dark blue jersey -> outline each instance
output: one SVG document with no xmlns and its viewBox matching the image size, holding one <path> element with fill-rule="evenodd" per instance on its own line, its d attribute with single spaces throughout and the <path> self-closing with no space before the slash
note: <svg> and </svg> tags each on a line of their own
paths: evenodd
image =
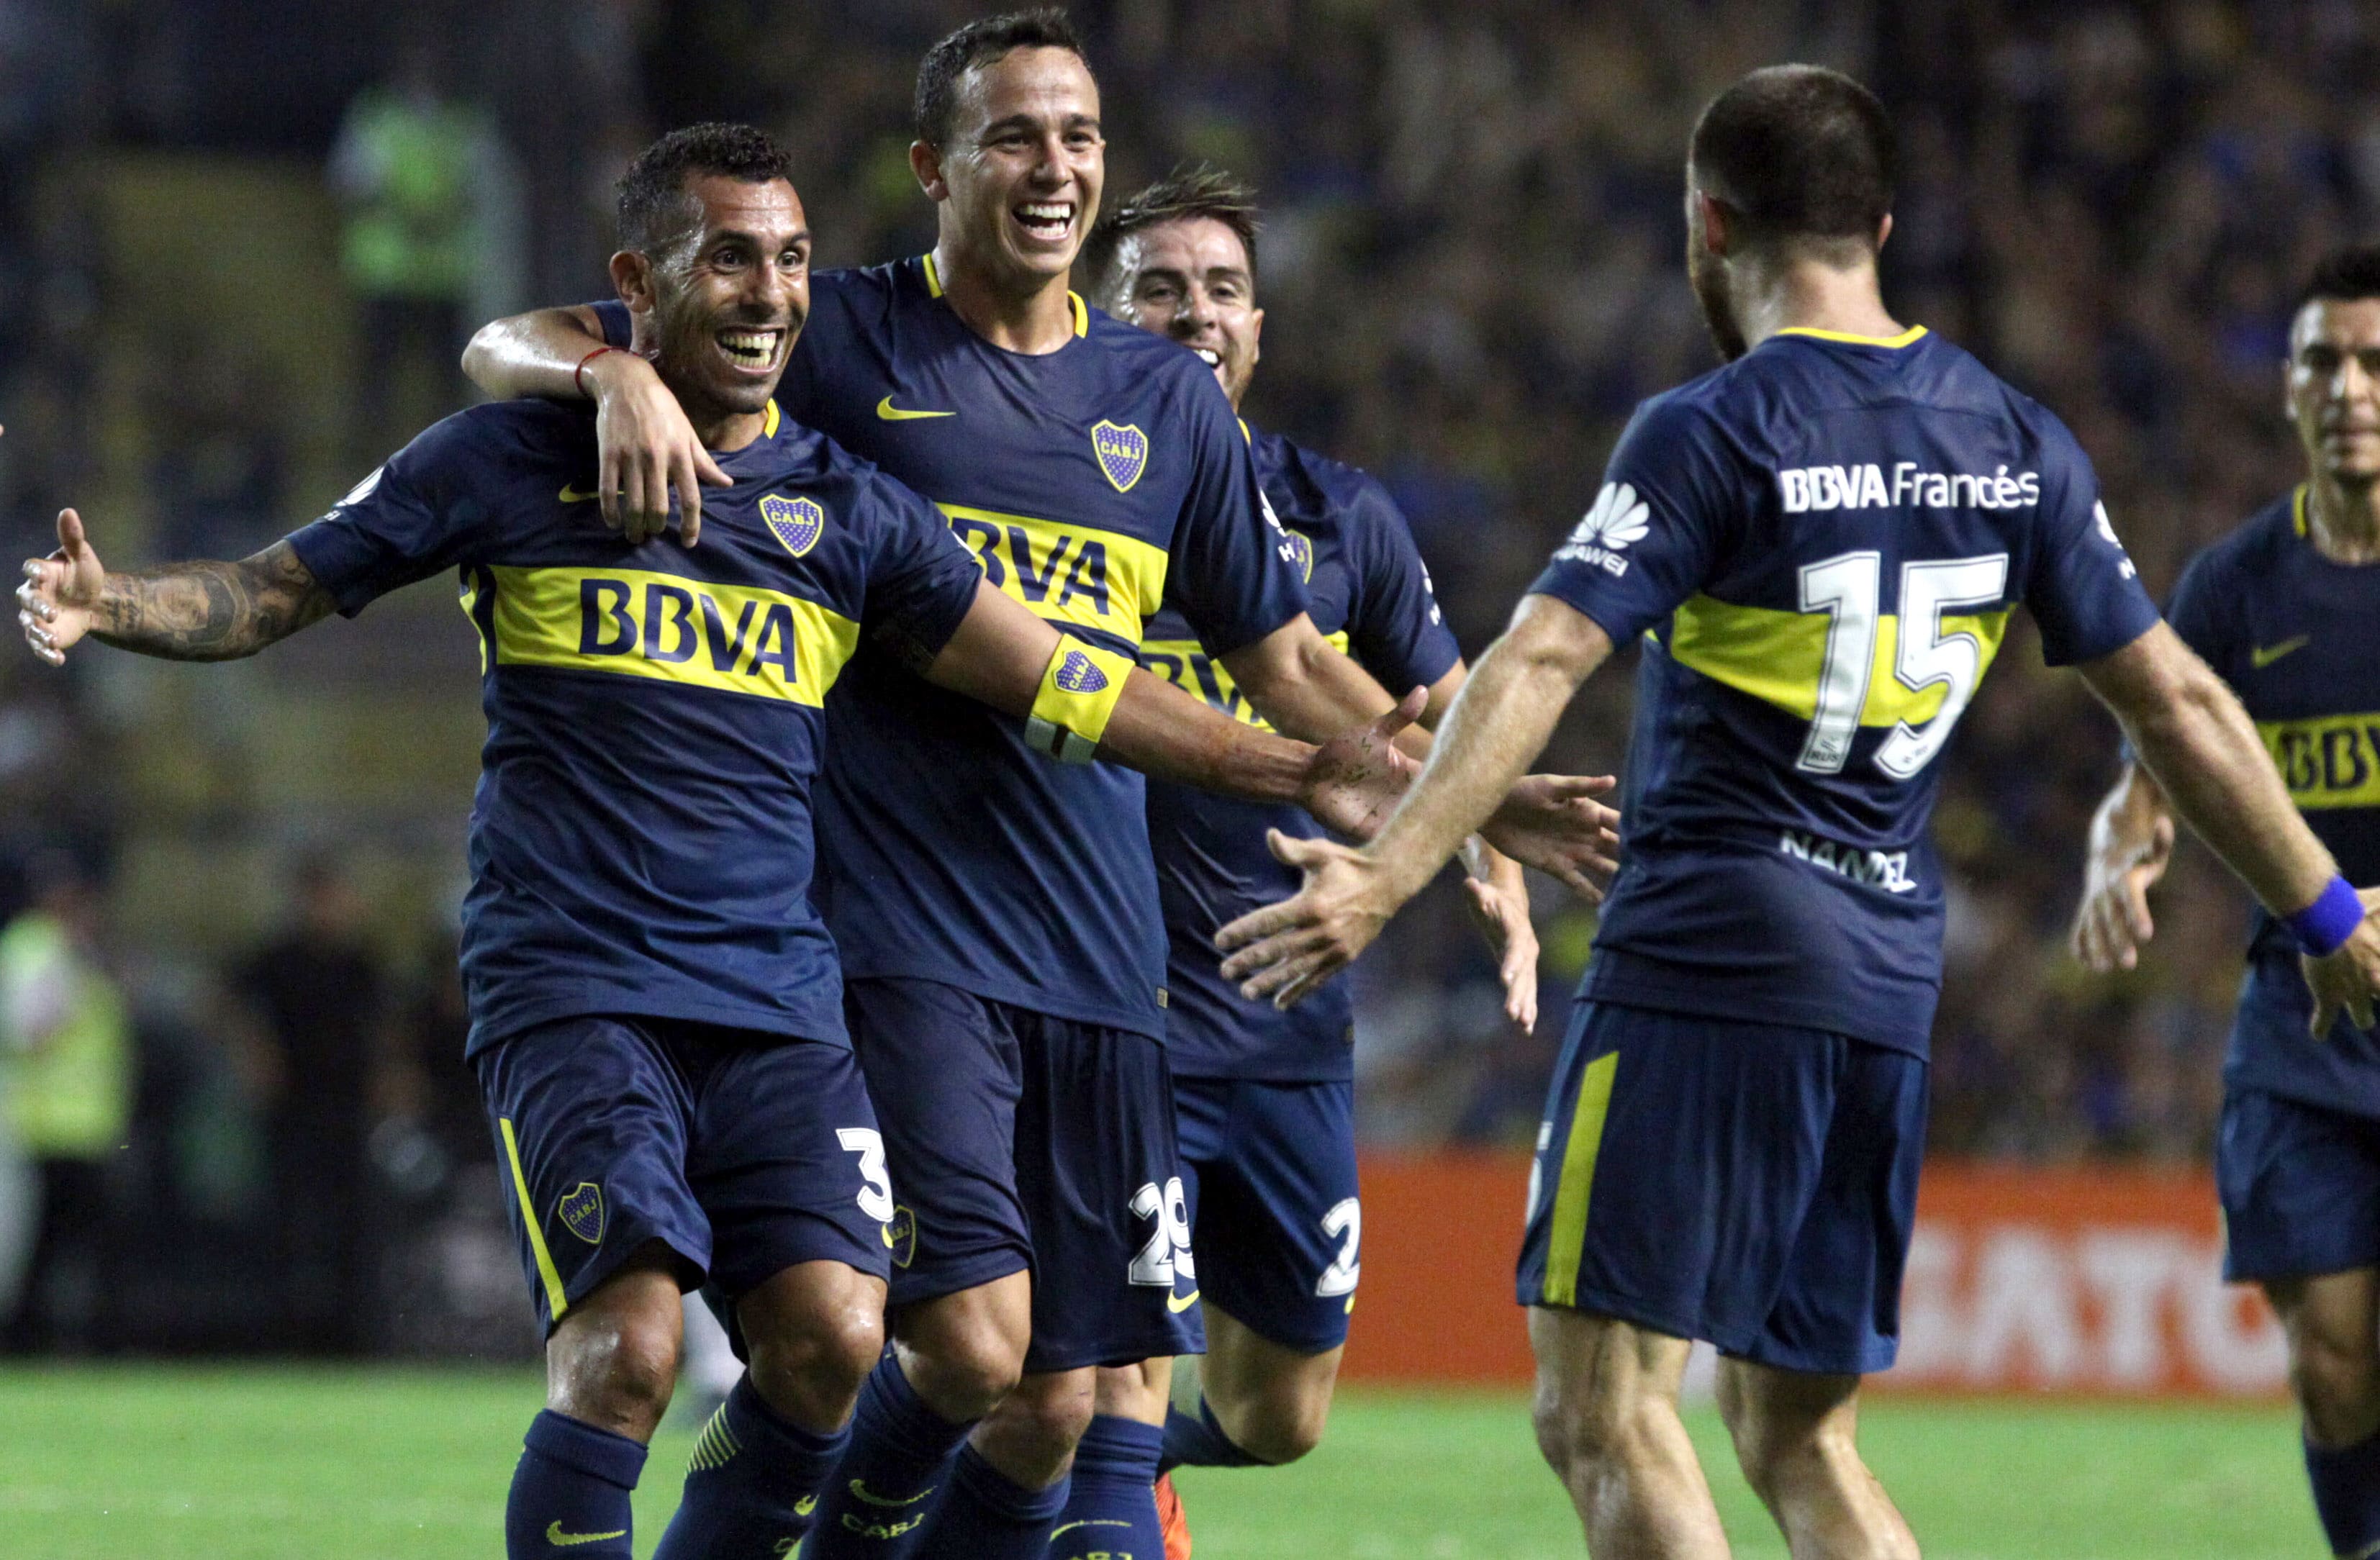
<svg viewBox="0 0 2380 1560">
<path fill-rule="evenodd" d="M 1995 378 L 1965 352 L 1918 328 L 1890 341 L 1792 330 L 1772 337 L 1740 360 L 1642 405 L 1618 445 L 1597 502 L 1534 587 L 1586 613 L 1620 643 L 1645 635 L 1623 806 L 1625 858 L 1604 911 L 1583 994 L 1611 1003 L 1822 1029 L 1924 1055 L 1939 989 L 1942 886 L 1925 826 L 1937 788 L 1936 758 L 1998 647 L 2012 607 L 2030 606 L 2052 665 L 2091 659 L 2126 646 L 2157 621 L 2101 507 L 2090 462 L 2058 419 Z"/>
<path fill-rule="evenodd" d="M 1269 827 L 1303 838 L 1322 832 L 1300 807 L 1253 804 L 1152 780 L 1148 786 L 1148 816 L 1169 944 L 1169 1058 L 1176 1075 L 1323 1082 L 1352 1079 L 1351 999 L 1342 980 L 1286 1012 L 1244 998 L 1221 975 L 1211 937 L 1221 925 L 1296 892 L 1300 874 L 1275 860 L 1264 841 Z M 1438 682 L 1460 657 L 1403 518 L 1380 485 L 1363 472 L 1299 448 L 1283 437 L 1259 433 L 1252 441 L 1262 490 L 1305 566 L 1313 620 L 1332 644 L 1359 661 L 1394 694 Z M 1157 614 L 1142 648 L 1142 664 L 1238 720 L 1267 726 L 1171 605 Z"/>
<path fill-rule="evenodd" d="M 824 704 L 868 626 L 931 653 L 946 642 L 972 604 L 981 575 L 929 504 L 771 407 L 762 438 L 718 459 L 735 485 L 706 495 L 706 526 L 694 551 L 667 538 L 633 548 L 595 523 L 595 428 L 585 409 L 515 401 L 457 413 L 423 433 L 322 518 L 291 537 L 297 554 L 348 616 L 392 589 L 457 566 L 464 607 L 481 635 L 487 741 L 469 835 L 470 888 L 463 912 L 461 953 L 474 1052 L 527 1026 L 589 1012 L 664 1016 L 845 1044 L 835 949 L 808 897 L 813 856 L 810 791 L 825 738 Z"/>
<path fill-rule="evenodd" d="M 2271 752 L 2290 795 L 2350 880 L 2363 886 L 2380 880 L 2380 660 L 2371 650 L 2380 628 L 2380 566 L 2344 565 L 2323 557 L 2307 536 L 2303 489 L 2264 508 L 2238 530 L 2200 552 L 2184 571 L 2169 603 L 2173 628 L 2239 695 Z M 2317 1044 L 2307 1033 L 2312 1000 L 2298 966 L 2299 945 L 2291 932 L 2259 906 L 2253 916 L 2249 982 L 2242 1002 L 2285 1017 L 2285 1023 L 2239 1023 L 2226 1068 L 2227 1081 L 2338 1109 L 2380 1116 L 2380 1044 L 2342 1016 L 2327 1040 Z"/>
<path fill-rule="evenodd" d="M 813 276 L 811 311 L 779 392 L 788 416 L 819 428 L 935 502 L 996 586 L 1063 630 L 1132 655 L 1162 600 L 1176 600 L 1204 643 L 1218 653 L 1248 645 L 1293 620 L 1306 605 L 1287 537 L 1265 523 L 1247 444 L 1210 369 L 1180 345 L 1117 322 L 1073 297 L 1076 337 L 1047 356 L 1012 354 L 983 340 L 943 300 L 929 258 Z M 850 975 L 928 978 L 1054 1016 L 1163 1035 L 1165 947 L 1137 775 L 1110 764 L 1059 765 L 1025 744 L 1022 722 L 925 684 L 890 657 L 861 650 L 829 711 L 833 753 L 820 797 L 821 901 Z M 606 329 L 622 340 L 626 311 L 613 305 Z"/>
</svg>

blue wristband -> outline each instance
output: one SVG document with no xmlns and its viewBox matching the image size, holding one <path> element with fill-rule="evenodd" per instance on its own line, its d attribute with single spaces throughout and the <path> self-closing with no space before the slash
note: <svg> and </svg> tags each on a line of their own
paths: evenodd
<svg viewBox="0 0 2380 1560">
<path fill-rule="evenodd" d="M 2318 898 L 2307 907 L 2283 918 L 2307 952 L 2316 957 L 2327 956 L 2345 943 L 2365 918 L 2361 897 L 2344 877 L 2334 877 Z"/>
</svg>

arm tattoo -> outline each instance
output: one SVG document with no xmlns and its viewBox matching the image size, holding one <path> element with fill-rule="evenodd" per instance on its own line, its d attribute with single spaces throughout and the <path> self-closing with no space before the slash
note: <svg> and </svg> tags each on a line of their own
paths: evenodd
<svg viewBox="0 0 2380 1560">
<path fill-rule="evenodd" d="M 238 562 L 199 561 L 128 573 L 110 573 L 94 612 L 92 635 L 112 646 L 164 659 L 185 660 L 223 660 L 249 656 L 327 615 L 336 605 L 285 539 Z"/>
</svg>

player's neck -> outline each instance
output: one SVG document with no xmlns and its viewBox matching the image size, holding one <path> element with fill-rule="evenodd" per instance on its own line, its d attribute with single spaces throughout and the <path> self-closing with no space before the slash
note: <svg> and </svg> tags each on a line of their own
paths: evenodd
<svg viewBox="0 0 2380 1560">
<path fill-rule="evenodd" d="M 992 266 L 972 262 L 946 234 L 933 250 L 932 260 L 944 299 L 969 328 L 994 346 L 1021 355 L 1040 356 L 1060 350 L 1075 334 L 1075 320 L 1065 274 L 1019 281 L 1000 277 Z"/>
<path fill-rule="evenodd" d="M 1888 340 L 1903 333 L 1906 328 L 1885 308 L 1872 263 L 1846 269 L 1810 260 L 1789 260 L 1771 264 L 1741 266 L 1734 276 L 1740 301 L 1735 313 L 1748 345 L 1755 346 L 1781 331 L 1797 328 Z"/>
<path fill-rule="evenodd" d="M 2308 520 L 2310 538 L 2318 553 L 2333 562 L 2352 565 L 2380 564 L 2380 484 L 2350 488 L 2331 478 L 2316 475 L 2308 483 Z"/>
</svg>

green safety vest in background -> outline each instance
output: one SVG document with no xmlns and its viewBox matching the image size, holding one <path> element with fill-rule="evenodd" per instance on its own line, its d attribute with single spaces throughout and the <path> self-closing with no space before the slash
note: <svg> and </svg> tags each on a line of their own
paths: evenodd
<svg viewBox="0 0 2380 1560">
<path fill-rule="evenodd" d="M 372 89 L 360 96 L 350 110 L 343 140 L 372 174 L 371 187 L 354 200 L 345 236 L 344 264 L 351 284 L 364 296 L 461 299 L 469 289 L 477 248 L 472 194 L 480 124 L 476 114 L 466 106 L 443 103 L 425 107 L 393 93 Z"/>
<path fill-rule="evenodd" d="M 130 1115 L 132 1047 L 127 1009 L 112 979 L 78 955 L 65 926 L 49 913 L 27 912 L 0 931 L 0 996 L 63 961 L 73 986 L 65 1023 L 36 1049 L 24 1050 L 25 1037 L 8 1035 L 0 1049 L 0 1094 L 22 1152 L 30 1158 L 98 1158 L 114 1151 L 124 1141 Z"/>
</svg>

